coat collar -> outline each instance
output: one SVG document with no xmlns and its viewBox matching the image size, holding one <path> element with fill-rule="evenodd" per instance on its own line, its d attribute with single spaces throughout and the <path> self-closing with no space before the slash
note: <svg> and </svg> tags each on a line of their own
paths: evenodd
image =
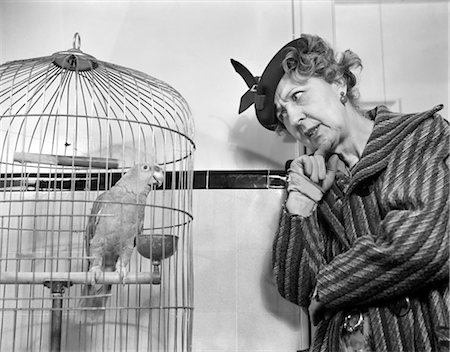
<svg viewBox="0 0 450 352">
<path fill-rule="evenodd" d="M 443 108 L 442 104 L 422 113 L 407 114 L 403 114 L 391 112 L 386 106 L 379 106 L 367 112 L 365 116 L 374 121 L 374 128 L 365 147 L 361 158 L 351 171 L 352 177 L 347 190 L 347 194 L 351 193 L 360 183 L 384 169 L 387 165 L 390 155 L 393 151 L 405 138 L 409 134 L 420 124 L 426 119 L 430 117 Z"/>
</svg>

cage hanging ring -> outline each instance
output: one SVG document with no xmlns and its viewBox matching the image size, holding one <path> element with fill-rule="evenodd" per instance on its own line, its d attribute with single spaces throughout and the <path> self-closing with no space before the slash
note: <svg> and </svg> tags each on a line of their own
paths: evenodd
<svg viewBox="0 0 450 352">
<path fill-rule="evenodd" d="M 74 35 L 73 42 L 73 48 L 79 50 L 80 50 L 81 44 L 81 38 L 78 32 L 77 31 Z"/>
</svg>

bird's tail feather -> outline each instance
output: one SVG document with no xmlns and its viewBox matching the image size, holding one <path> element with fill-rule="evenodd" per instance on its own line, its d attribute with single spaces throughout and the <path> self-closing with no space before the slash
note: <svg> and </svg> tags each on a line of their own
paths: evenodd
<svg viewBox="0 0 450 352">
<path fill-rule="evenodd" d="M 82 310 L 92 319 L 99 317 L 105 310 L 106 304 L 111 292 L 111 285 L 105 285 L 99 284 L 97 285 L 85 285 L 83 288 L 82 293 L 84 297 L 80 299 L 79 306 L 81 308 L 87 308 Z"/>
</svg>

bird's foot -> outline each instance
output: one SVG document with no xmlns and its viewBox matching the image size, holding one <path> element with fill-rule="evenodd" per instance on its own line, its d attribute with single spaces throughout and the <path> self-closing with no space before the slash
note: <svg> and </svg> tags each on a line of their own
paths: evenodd
<svg viewBox="0 0 450 352">
<path fill-rule="evenodd" d="M 91 285 L 95 285 L 101 277 L 103 275 L 103 271 L 99 265 L 94 265 L 96 266 L 92 266 L 89 271 L 90 272 L 93 274 L 91 280 Z"/>
<path fill-rule="evenodd" d="M 120 281 L 123 285 L 124 283 L 124 281 L 127 276 L 128 272 L 127 267 L 126 265 L 123 265 L 119 263 L 117 263 L 116 266 L 116 271 L 119 275 Z"/>
</svg>

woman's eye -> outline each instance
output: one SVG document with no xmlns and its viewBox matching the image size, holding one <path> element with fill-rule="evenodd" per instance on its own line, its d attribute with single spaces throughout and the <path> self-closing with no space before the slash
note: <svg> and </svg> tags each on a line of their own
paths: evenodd
<svg viewBox="0 0 450 352">
<path fill-rule="evenodd" d="M 292 100 L 295 102 L 299 100 L 301 96 L 302 92 L 303 93 L 302 91 L 297 91 L 299 92 L 294 92 L 296 93 L 292 94 Z"/>
</svg>

